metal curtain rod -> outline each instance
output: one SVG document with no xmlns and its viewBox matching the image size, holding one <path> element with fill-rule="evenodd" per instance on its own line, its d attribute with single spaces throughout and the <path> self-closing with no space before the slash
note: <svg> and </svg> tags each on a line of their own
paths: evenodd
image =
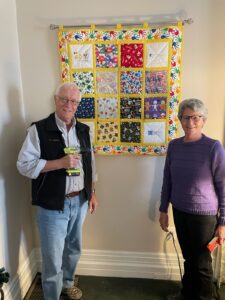
<svg viewBox="0 0 225 300">
<path fill-rule="evenodd" d="M 63 28 L 91 28 L 101 27 L 105 28 L 106 27 L 108 28 L 117 26 L 117 24 L 97 24 L 93 27 L 93 25 L 89 24 L 91 25 L 82 25 L 84 26 L 78 25 L 62 25 Z M 171 25 L 175 25 L 180 21 L 168 21 L 168 22 L 150 23 L 151 27 L 153 26 L 151 25 L 158 26 Z M 133 23 L 121 24 L 121 28 L 124 27 L 143 27 L 143 23 L 147 23 L 145 22 L 141 23 L 139 23 L 137 24 Z M 183 25 L 187 24 L 191 24 L 194 22 L 192 18 L 188 18 L 190 19 L 181 20 L 181 21 Z M 62 26 L 60 25 L 50 24 L 50 30 L 54 30 L 59 28 Z"/>
</svg>

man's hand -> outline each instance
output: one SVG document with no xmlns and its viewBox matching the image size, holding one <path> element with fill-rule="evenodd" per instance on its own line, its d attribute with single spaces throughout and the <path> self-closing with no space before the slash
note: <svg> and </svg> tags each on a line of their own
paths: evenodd
<svg viewBox="0 0 225 300">
<path fill-rule="evenodd" d="M 51 160 L 47 161 L 44 167 L 41 172 L 45 173 L 46 172 L 62 169 L 66 169 L 75 168 L 80 160 L 81 159 L 81 155 L 80 154 L 76 154 L 74 155 L 66 155 L 61 158 L 55 160 Z"/>
<path fill-rule="evenodd" d="M 92 194 L 91 200 L 89 202 L 89 210 L 92 215 L 96 210 L 98 205 L 96 197 L 94 191 Z"/>
<path fill-rule="evenodd" d="M 68 154 L 70 155 L 66 155 L 60 159 L 61 165 L 62 163 L 62 168 L 67 169 L 76 167 L 79 162 L 81 158 L 81 155 L 79 154 L 72 154 L 74 155 Z"/>
<path fill-rule="evenodd" d="M 170 231 L 168 230 L 169 222 L 169 218 L 167 213 L 162 212 L 160 213 L 159 222 L 162 229 L 163 230 L 166 232 Z"/>
</svg>

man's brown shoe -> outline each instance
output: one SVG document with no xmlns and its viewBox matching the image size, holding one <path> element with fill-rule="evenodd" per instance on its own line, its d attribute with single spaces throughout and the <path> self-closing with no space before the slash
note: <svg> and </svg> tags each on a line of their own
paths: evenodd
<svg viewBox="0 0 225 300">
<path fill-rule="evenodd" d="M 74 286 L 73 286 L 69 288 L 63 288 L 61 294 L 64 298 L 64 299 L 73 300 L 81 299 L 82 295 L 82 291 L 78 288 Z"/>
</svg>

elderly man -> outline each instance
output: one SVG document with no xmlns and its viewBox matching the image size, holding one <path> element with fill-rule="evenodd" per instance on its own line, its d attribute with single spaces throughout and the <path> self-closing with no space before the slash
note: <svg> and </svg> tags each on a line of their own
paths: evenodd
<svg viewBox="0 0 225 300">
<path fill-rule="evenodd" d="M 96 210 L 97 204 L 95 193 L 94 184 L 96 180 L 95 163 L 90 140 L 89 130 L 88 126 L 77 121 L 74 116 L 81 99 L 81 95 L 77 86 L 73 83 L 64 83 L 57 88 L 54 99 L 55 101 L 55 113 L 50 114 L 47 118 L 36 122 L 28 129 L 27 135 L 19 154 L 17 165 L 19 172 L 23 175 L 32 179 L 32 204 L 38 206 L 37 213 L 37 220 L 40 236 L 42 256 L 42 284 L 45 300 L 58 300 L 62 293 L 68 299 L 79 299 L 83 296 L 81 290 L 74 286 L 74 274 L 80 256 L 81 250 L 82 227 L 88 208 L 92 214 Z M 77 154 L 65 154 L 65 147 L 75 147 L 81 150 Z M 70 174 L 67 170 L 73 168 L 78 168 L 80 172 Z"/>
</svg>

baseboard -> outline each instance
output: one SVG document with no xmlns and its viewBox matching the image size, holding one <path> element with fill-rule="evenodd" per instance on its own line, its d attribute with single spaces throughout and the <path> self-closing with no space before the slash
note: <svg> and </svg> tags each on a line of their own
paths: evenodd
<svg viewBox="0 0 225 300">
<path fill-rule="evenodd" d="M 33 249 L 29 256 L 26 260 L 23 265 L 18 268 L 18 272 L 14 278 L 10 278 L 10 281 L 6 284 L 5 284 L 3 289 L 5 295 L 5 299 L 10 300 L 20 300 L 24 298 L 30 287 L 37 273 L 37 250 Z"/>
<path fill-rule="evenodd" d="M 180 273 L 177 258 L 177 256 L 173 254 L 166 255 L 162 253 L 132 252 L 120 251 L 112 251 L 90 250 L 83 250 L 78 266 L 77 270 L 77 274 L 84 275 L 106 276 L 121 277 L 125 277 L 161 279 L 176 280 L 180 280 Z"/>
<path fill-rule="evenodd" d="M 83 249 L 76 273 L 80 275 L 105 276 L 110 277 L 142 278 L 172 280 L 180 280 L 180 272 L 176 254 L 170 254 L 141 252 L 112 251 L 100 250 L 93 250 Z M 37 259 L 38 271 L 41 272 L 41 261 L 40 250 Z M 183 259 L 179 256 L 182 265 Z"/>
</svg>

